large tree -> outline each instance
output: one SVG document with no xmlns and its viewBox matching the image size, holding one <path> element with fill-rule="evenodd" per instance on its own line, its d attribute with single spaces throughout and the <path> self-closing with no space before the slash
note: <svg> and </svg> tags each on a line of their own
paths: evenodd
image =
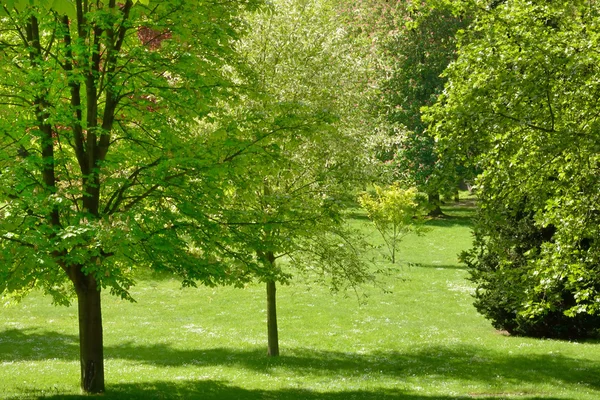
<svg viewBox="0 0 600 400">
<path fill-rule="evenodd" d="M 113 294 L 128 298 L 132 267 L 145 264 L 175 272 L 189 285 L 196 281 L 212 284 L 243 279 L 243 269 L 228 268 L 217 262 L 224 250 L 228 234 L 210 217 L 219 206 L 220 182 L 227 171 L 223 164 L 231 161 L 247 147 L 234 128 L 214 133 L 210 124 L 222 108 L 218 103 L 235 96 L 245 72 L 232 47 L 244 25 L 238 15 L 254 1 L 233 2 L 172 0 L 153 3 L 109 0 L 105 1 L 4 1 L 0 37 L 0 205 L 0 293 L 21 296 L 36 287 L 53 296 L 55 302 L 65 304 L 75 295 L 78 306 L 82 389 L 86 392 L 104 392 L 101 290 L 108 287 Z M 241 256 L 236 259 L 247 267 L 252 263 Z"/>
<path fill-rule="evenodd" d="M 600 141 L 598 111 L 600 92 L 599 55 L 591 49 L 597 48 L 600 4 L 596 1 L 532 1 L 509 0 L 492 2 L 474 1 L 469 5 L 476 16 L 472 29 L 463 40 L 458 59 L 447 71 L 448 81 L 445 93 L 429 115 L 445 153 L 460 157 L 483 171 L 478 179 L 480 210 L 476 231 L 475 248 L 465 256 L 477 285 L 476 306 L 498 326 L 519 333 L 562 336 L 586 335 L 597 328 L 598 316 L 600 300 L 599 270 L 600 266 L 600 189 L 598 177 Z"/>
<path fill-rule="evenodd" d="M 422 192 L 427 193 L 432 215 L 441 215 L 440 202 L 440 192 L 453 190 L 458 186 L 456 170 L 437 155 L 434 139 L 426 129 L 426 124 L 421 117 L 421 107 L 432 105 L 442 91 L 446 80 L 441 74 L 456 55 L 456 33 L 468 25 L 468 18 L 456 15 L 450 7 L 437 6 L 433 8 L 433 1 L 416 4 L 407 3 L 404 9 L 399 10 L 397 28 L 385 43 L 386 77 L 382 83 L 383 96 L 381 110 L 391 122 L 399 124 L 405 128 L 405 134 L 398 147 L 394 159 L 400 179 L 411 185 L 416 185 Z"/>
<path fill-rule="evenodd" d="M 463 170 L 454 163 L 438 157 L 434 140 L 426 129 L 427 124 L 421 120 L 421 107 L 433 104 L 443 89 L 445 78 L 440 75 L 455 56 L 457 32 L 468 25 L 467 13 L 457 12 L 456 8 L 437 0 L 414 1 L 355 0 L 348 3 L 345 12 L 355 32 L 368 35 L 371 42 L 371 50 L 376 59 L 377 77 L 373 82 L 380 90 L 379 96 L 374 100 L 372 112 L 381 118 L 380 128 L 388 135 L 388 144 L 381 147 L 380 158 L 394 166 L 395 179 L 403 182 L 407 187 L 416 186 L 421 191 L 428 194 L 431 215 L 440 215 L 440 193 L 455 190 Z"/>
</svg>

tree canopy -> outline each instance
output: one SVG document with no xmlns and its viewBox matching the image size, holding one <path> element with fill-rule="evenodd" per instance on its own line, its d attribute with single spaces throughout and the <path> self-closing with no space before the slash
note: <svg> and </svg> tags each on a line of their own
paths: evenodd
<svg viewBox="0 0 600 400">
<path fill-rule="evenodd" d="M 250 113 L 258 117 L 246 120 L 245 129 L 257 136 L 264 135 L 260 151 L 246 154 L 249 161 L 240 180 L 231 182 L 228 210 L 223 215 L 226 224 L 235 226 L 243 249 L 256 253 L 256 260 L 266 271 L 263 277 L 271 294 L 268 309 L 270 331 L 276 335 L 274 295 L 276 281 L 286 282 L 292 272 L 315 272 L 335 290 L 371 279 L 372 275 L 358 253 L 359 242 L 350 243 L 351 234 L 344 223 L 344 210 L 357 185 L 363 185 L 374 168 L 368 145 L 372 124 L 366 110 L 370 95 L 369 79 L 371 72 L 370 57 L 359 36 L 352 36 L 338 11 L 336 2 L 325 0 L 280 0 L 249 16 L 248 20 L 251 30 L 237 45 L 256 77 L 256 99 L 241 102 L 233 107 L 239 115 Z M 277 338 L 270 336 L 268 354 L 278 355 Z"/>
<path fill-rule="evenodd" d="M 597 30 L 599 5 L 596 1 L 551 2 L 510 0 L 496 3 L 473 2 L 476 17 L 471 28 L 463 38 L 458 58 L 447 71 L 448 83 L 439 103 L 429 111 L 439 141 L 444 151 L 483 171 L 478 180 L 480 208 L 476 247 L 466 258 L 475 270 L 473 279 L 478 285 L 478 305 L 493 318 L 494 301 L 487 301 L 495 293 L 504 299 L 501 307 L 524 332 L 536 330 L 528 327 L 552 315 L 584 316 L 598 313 L 600 301 L 598 274 L 600 247 L 598 224 L 598 156 L 600 147 L 597 106 L 599 93 L 598 56 L 592 49 L 598 44 Z"/>
<path fill-rule="evenodd" d="M 0 223 L 1 292 L 20 296 L 34 288 L 40 288 L 58 303 L 68 303 L 75 293 L 79 306 L 82 385 L 83 391 L 98 392 L 104 391 L 100 290 L 108 287 L 113 293 L 128 299 L 133 266 L 148 265 L 176 273 L 188 284 L 198 281 L 208 284 L 234 282 L 242 276 L 230 271 L 230 266 L 217 262 L 228 236 L 210 216 L 218 202 L 220 187 L 215 183 L 227 169 L 223 166 L 242 151 L 237 131 L 212 131 L 209 124 L 220 112 L 220 102 L 238 96 L 246 71 L 232 46 L 245 27 L 239 13 L 256 4 L 252 2 L 169 1 L 152 4 L 125 2 L 90 3 L 78 0 L 74 2 L 4 3 L 2 16 L 0 98 L 3 106 L 0 124 L 0 194 L 2 207 Z"/>
<path fill-rule="evenodd" d="M 0 46 L 0 295 L 17 299 L 38 288 L 59 304 L 78 303 L 82 389 L 86 392 L 104 392 L 101 291 L 106 290 L 129 301 L 136 268 L 148 267 L 176 274 L 185 285 L 241 285 L 255 278 L 267 282 L 274 300 L 275 282 L 285 282 L 290 275 L 276 260 L 285 260 L 300 270 L 318 271 L 335 291 L 374 278 L 361 259 L 361 242 L 344 224 L 345 212 L 355 190 L 380 177 L 374 152 L 389 153 L 380 138 L 391 132 L 396 169 L 404 182 L 434 196 L 457 176 L 457 166 L 478 172 L 479 209 L 474 248 L 463 256 L 477 285 L 476 306 L 498 326 L 517 333 L 563 336 L 582 336 L 596 328 L 600 312 L 600 212 L 598 106 L 600 96 L 599 45 L 600 7 L 597 1 L 485 0 L 408 2 L 311 0 L 161 1 L 6 0 L 1 6 Z M 395 243 L 399 226 L 412 223 L 415 191 L 403 191 L 394 184 L 383 220 L 399 210 L 391 224 Z M 554 328 L 570 319 L 571 329 Z M 363 198 L 375 210 L 378 202 Z"/>
</svg>

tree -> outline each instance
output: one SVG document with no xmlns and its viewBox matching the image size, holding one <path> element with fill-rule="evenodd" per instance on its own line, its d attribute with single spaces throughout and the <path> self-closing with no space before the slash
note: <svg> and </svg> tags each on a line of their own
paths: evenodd
<svg viewBox="0 0 600 400">
<path fill-rule="evenodd" d="M 381 110 L 391 122 L 399 124 L 407 130 L 393 157 L 401 180 L 427 194 L 431 209 L 430 215 L 441 215 L 440 200 L 440 192 L 454 190 L 458 185 L 457 171 L 453 166 L 438 157 L 434 139 L 426 129 L 426 125 L 421 118 L 421 107 L 432 105 L 442 91 L 446 80 L 441 74 L 456 55 L 456 33 L 467 26 L 468 18 L 455 15 L 450 7 L 431 7 L 434 2 L 430 1 L 423 4 L 408 4 L 399 12 L 396 30 L 384 44 L 386 57 L 387 76 L 382 83 L 383 100 Z"/>
<path fill-rule="evenodd" d="M 430 0 L 426 2 L 406 1 L 354 0 L 346 8 L 347 17 L 356 31 L 368 35 L 379 74 L 373 83 L 381 90 L 372 107 L 372 111 L 385 121 L 380 127 L 386 130 L 393 147 L 384 146 L 380 154 L 381 159 L 388 161 L 395 166 L 396 179 L 408 186 L 414 186 L 427 194 L 432 216 L 441 215 L 440 194 L 455 190 L 460 179 L 471 174 L 460 165 L 447 158 L 438 157 L 433 137 L 426 131 L 426 123 L 421 121 L 421 107 L 433 104 L 443 89 L 445 79 L 439 75 L 454 58 L 456 45 L 455 34 L 468 25 L 468 14 L 443 1 Z"/>
<path fill-rule="evenodd" d="M 239 51 L 247 56 L 248 63 L 256 74 L 256 101 L 245 101 L 236 112 L 241 115 L 253 115 L 257 118 L 246 118 L 245 129 L 253 135 L 268 138 L 261 142 L 262 148 L 252 155 L 246 166 L 243 181 L 233 182 L 228 199 L 231 203 L 224 217 L 225 224 L 237 227 L 238 243 L 256 254 L 256 262 L 263 266 L 267 295 L 268 356 L 277 356 L 279 352 L 276 306 L 276 283 L 287 281 L 292 271 L 317 271 L 329 277 L 329 283 L 335 291 L 348 283 L 354 285 L 372 279 L 372 274 L 360 257 L 361 242 L 345 225 L 343 212 L 345 199 L 358 183 L 363 181 L 372 165 L 366 144 L 371 124 L 363 113 L 370 90 L 367 84 L 370 66 L 359 41 L 350 38 L 338 14 L 336 1 L 326 0 L 277 0 L 261 11 L 248 17 L 252 32 L 239 43 Z"/>
<path fill-rule="evenodd" d="M 496 325 L 519 333 L 549 336 L 581 336 L 593 333 L 590 325 L 597 327 L 600 298 L 598 275 L 600 250 L 598 169 L 600 142 L 597 132 L 598 76 L 598 55 L 585 49 L 595 48 L 598 39 L 593 33 L 598 25 L 600 6 L 596 1 L 550 2 L 511 0 L 491 3 L 475 1 L 470 5 L 476 16 L 472 27 L 462 40 L 457 61 L 447 70 L 448 82 L 445 93 L 430 111 L 430 120 L 444 151 L 483 171 L 478 178 L 480 208 L 474 248 L 465 256 L 477 287 L 476 304 Z M 552 320 L 559 320 L 561 326 L 552 328 Z"/>
<path fill-rule="evenodd" d="M 384 188 L 375 185 L 375 196 L 365 193 L 359 197 L 359 202 L 362 208 L 365 209 L 369 217 L 384 240 L 390 254 L 390 259 L 394 265 L 396 262 L 396 256 L 398 245 L 405 236 L 411 233 L 422 234 L 424 229 L 422 225 L 423 220 L 421 207 L 418 201 L 418 193 L 416 188 L 402 189 L 398 183 L 396 183 Z"/>
<path fill-rule="evenodd" d="M 236 130 L 214 132 L 209 123 L 219 116 L 219 102 L 236 96 L 245 71 L 232 46 L 243 28 L 240 12 L 253 6 L 254 2 L 165 1 L 154 4 L 125 2 L 45 1 L 26 2 L 19 0 L 4 2 L 0 50 L 0 97 L 2 105 L 0 124 L 0 196 L 2 205 L 0 223 L 0 292 L 20 297 L 36 287 L 51 295 L 56 303 L 67 304 L 74 294 L 78 303 L 81 371 L 81 386 L 84 392 L 104 392 L 101 289 L 109 288 L 113 294 L 129 299 L 133 265 L 149 265 L 179 274 L 187 285 L 198 281 L 208 284 L 235 282 L 245 278 L 235 267 L 219 263 L 229 234 L 210 217 L 219 207 L 220 181 L 227 170 L 224 165 L 241 153 Z M 251 261 L 240 256 L 238 261 L 251 269 Z"/>
</svg>

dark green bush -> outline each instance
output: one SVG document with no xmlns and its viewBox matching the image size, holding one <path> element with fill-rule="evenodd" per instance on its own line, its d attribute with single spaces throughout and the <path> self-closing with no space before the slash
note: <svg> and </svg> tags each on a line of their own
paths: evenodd
<svg viewBox="0 0 600 400">
<path fill-rule="evenodd" d="M 526 211 L 527 206 L 524 201 L 517 210 L 506 208 L 499 210 L 485 209 L 480 211 L 476 224 L 474 245 L 471 250 L 462 254 L 462 261 L 468 266 L 470 273 L 470 280 L 476 284 L 475 306 L 478 311 L 491 321 L 495 328 L 507 331 L 511 334 L 538 337 L 572 339 L 598 336 L 600 325 L 600 315 L 591 315 L 587 313 L 578 313 L 569 317 L 564 313 L 576 304 L 575 295 L 569 287 L 568 282 L 557 281 L 550 292 L 539 293 L 534 289 L 539 283 L 531 263 L 539 253 L 543 243 L 552 241 L 556 231 L 554 226 L 538 227 L 535 223 L 532 212 Z M 540 302 L 551 302 L 550 307 L 534 315 L 526 312 L 528 304 Z"/>
</svg>

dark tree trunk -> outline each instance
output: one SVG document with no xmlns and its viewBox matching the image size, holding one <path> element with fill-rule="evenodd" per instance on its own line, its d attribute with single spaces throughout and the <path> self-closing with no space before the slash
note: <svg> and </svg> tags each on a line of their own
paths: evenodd
<svg viewBox="0 0 600 400">
<path fill-rule="evenodd" d="M 101 307 L 101 293 L 96 281 L 93 277 L 84 275 L 81 271 L 77 271 L 76 288 L 78 303 L 79 330 L 80 348 L 81 378 L 81 389 L 86 393 L 101 393 L 105 391 L 103 356 L 103 337 Z"/>
<path fill-rule="evenodd" d="M 459 189 L 455 190 L 454 195 L 454 200 L 456 203 L 460 202 L 459 190 L 457 190 Z"/>
<path fill-rule="evenodd" d="M 268 347 L 267 352 L 268 356 L 274 357 L 279 356 L 278 330 L 277 323 L 276 298 L 276 281 L 269 281 L 266 283 L 267 293 L 267 316 L 268 338 Z"/>
<path fill-rule="evenodd" d="M 432 193 L 428 194 L 428 202 L 430 206 L 431 209 L 428 215 L 431 217 L 437 217 L 443 215 L 443 213 L 441 209 L 441 202 L 439 193 L 430 194 Z"/>
</svg>

